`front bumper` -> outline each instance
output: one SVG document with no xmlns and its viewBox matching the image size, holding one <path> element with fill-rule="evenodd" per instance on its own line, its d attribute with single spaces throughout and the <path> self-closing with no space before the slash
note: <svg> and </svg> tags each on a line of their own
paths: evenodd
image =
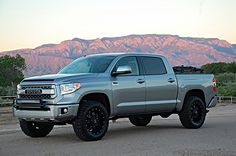
<svg viewBox="0 0 236 156">
<path fill-rule="evenodd" d="M 37 108 L 20 108 L 16 106 L 18 105 L 14 105 L 13 110 L 14 116 L 20 119 L 23 119 L 29 121 L 51 122 L 65 122 L 71 120 L 75 117 L 77 116 L 77 115 L 79 104 L 71 104 L 59 105 L 56 104 L 52 105 L 45 105 L 43 109 Z M 65 108 L 68 111 L 64 112 Z"/>
<path fill-rule="evenodd" d="M 218 101 L 217 102 L 217 97 L 215 95 L 211 100 L 207 106 L 207 108 L 215 107 Z"/>
</svg>

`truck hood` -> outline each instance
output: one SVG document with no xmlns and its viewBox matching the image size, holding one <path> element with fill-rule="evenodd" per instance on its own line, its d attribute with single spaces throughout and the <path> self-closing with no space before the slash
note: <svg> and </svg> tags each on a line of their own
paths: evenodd
<svg viewBox="0 0 236 156">
<path fill-rule="evenodd" d="M 80 74 L 53 74 L 47 75 L 37 76 L 26 78 L 21 82 L 62 82 L 60 83 L 67 82 L 71 82 L 72 80 L 72 82 L 77 80 L 86 79 L 94 77 L 96 77 L 99 75 L 96 73 L 84 73 Z"/>
</svg>

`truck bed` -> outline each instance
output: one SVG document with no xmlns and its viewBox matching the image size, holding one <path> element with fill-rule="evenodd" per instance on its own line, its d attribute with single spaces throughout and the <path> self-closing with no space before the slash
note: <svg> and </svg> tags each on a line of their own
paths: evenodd
<svg viewBox="0 0 236 156">
<path fill-rule="evenodd" d="M 178 85 L 178 95 L 177 99 L 184 99 L 184 97 L 186 93 L 186 91 L 191 90 L 203 90 L 204 92 L 206 102 L 206 106 L 209 107 L 214 107 L 210 105 L 210 103 L 215 96 L 215 92 L 211 91 L 213 90 L 212 80 L 213 82 L 214 76 L 213 74 L 196 74 L 198 73 L 193 74 L 189 74 L 179 73 L 181 74 L 176 74 L 176 77 Z"/>
</svg>

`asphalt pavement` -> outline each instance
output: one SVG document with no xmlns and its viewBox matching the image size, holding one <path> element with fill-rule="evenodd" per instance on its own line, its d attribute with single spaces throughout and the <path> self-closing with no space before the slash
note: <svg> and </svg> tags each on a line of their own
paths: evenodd
<svg viewBox="0 0 236 156">
<path fill-rule="evenodd" d="M 86 142 L 82 141 L 76 137 L 71 126 L 58 126 L 53 129 L 49 136 L 42 138 L 31 138 L 24 135 L 19 128 L 19 125 L 14 123 L 10 124 L 0 125 L 0 156 L 63 156 L 122 156 L 191 156 L 236 156 L 236 104 L 231 105 L 219 106 L 211 109 L 207 116 L 205 123 L 201 129 L 186 129 L 182 127 L 177 115 L 173 115 L 166 119 L 163 119 L 159 117 L 154 117 L 151 122 L 147 127 L 135 127 L 126 119 L 121 119 L 114 123 L 110 122 L 109 130 L 106 135 L 102 140 L 94 142 Z"/>
</svg>

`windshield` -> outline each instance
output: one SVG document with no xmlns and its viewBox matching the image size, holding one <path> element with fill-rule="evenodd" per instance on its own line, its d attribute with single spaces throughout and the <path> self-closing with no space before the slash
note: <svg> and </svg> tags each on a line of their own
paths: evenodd
<svg viewBox="0 0 236 156">
<path fill-rule="evenodd" d="M 59 73 L 60 74 L 70 74 L 87 73 L 104 73 L 112 61 L 116 56 L 110 56 L 98 55 L 94 55 L 96 56 L 92 56 L 82 57 L 77 59 L 62 69 Z"/>
</svg>

